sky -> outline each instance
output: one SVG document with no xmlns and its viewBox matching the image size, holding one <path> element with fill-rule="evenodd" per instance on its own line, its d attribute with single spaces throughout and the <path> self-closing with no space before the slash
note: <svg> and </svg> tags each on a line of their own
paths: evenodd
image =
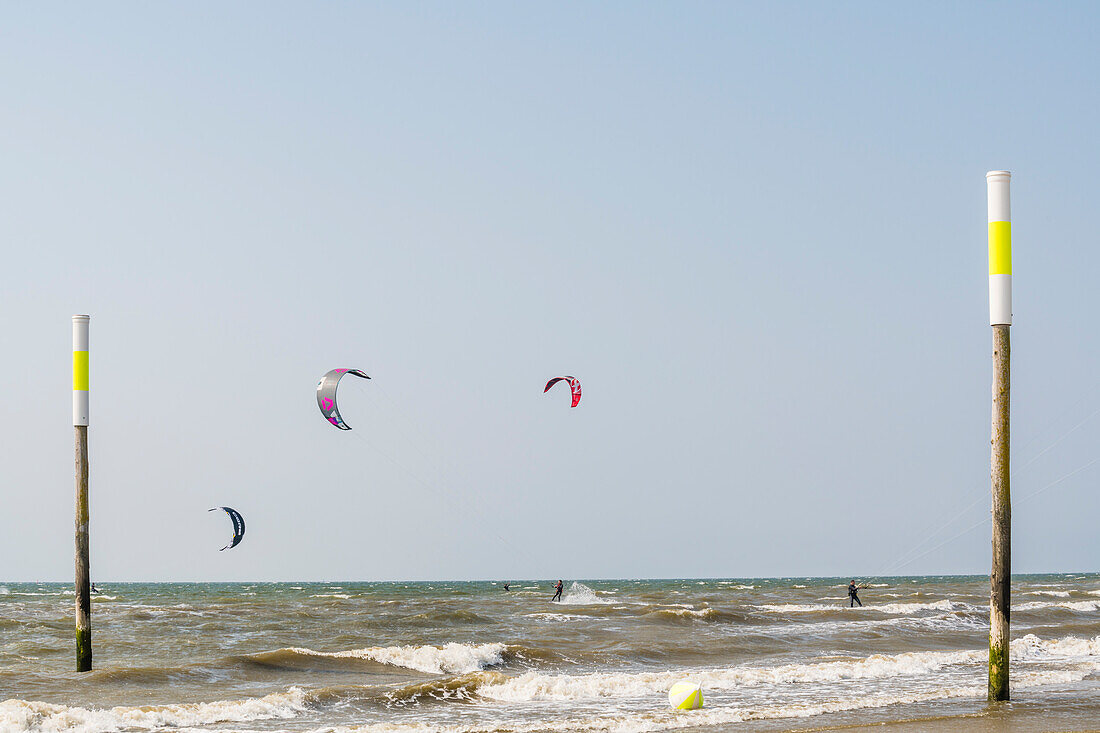
<svg viewBox="0 0 1100 733">
<path fill-rule="evenodd" d="M 73 578 L 74 469 L 70 387 L 71 314 L 91 314 L 91 559 L 93 580 L 164 581 L 718 577 L 986 573 L 990 564 L 989 489 L 991 335 L 988 323 L 985 172 L 1012 170 L 1015 323 L 1012 327 L 1013 565 L 1015 573 L 1099 570 L 1100 346 L 1093 332 L 1100 253 L 1095 222 L 1100 7 L 1087 3 L 181 3 L 99 3 L 7 3 L 0 11 L 0 325 L 0 581 L 64 581 Z M 334 367 L 360 368 L 373 377 L 340 385 L 345 433 L 324 422 L 314 400 L 317 379 Z M 249 527 L 241 546 L 219 554 L 231 531 L 221 504 L 239 509 Z M 576 374 L 585 396 L 574 410 L 563 387 L 543 395 L 547 378 Z"/>
</svg>

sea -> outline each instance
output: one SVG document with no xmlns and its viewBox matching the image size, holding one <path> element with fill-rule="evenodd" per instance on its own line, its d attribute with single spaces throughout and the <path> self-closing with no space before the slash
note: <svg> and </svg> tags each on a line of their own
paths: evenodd
<svg viewBox="0 0 1100 733">
<path fill-rule="evenodd" d="M 991 707 L 986 701 L 989 581 L 981 576 L 876 577 L 860 593 L 864 607 L 849 608 L 845 578 L 621 580 L 566 580 L 562 602 L 551 602 L 553 580 L 480 582 L 102 583 L 93 600 L 94 671 L 76 673 L 72 586 L 64 584 L 0 582 L 0 731 L 304 731 L 347 732 L 728 731 L 810 730 L 908 723 L 912 729 L 971 730 L 990 718 L 1008 721 L 1031 710 L 1027 725 L 991 729 L 1100 729 L 1100 574 L 1015 575 L 1012 589 L 1011 704 Z M 674 710 L 667 699 L 670 686 L 684 679 L 700 684 L 705 706 L 691 711 Z"/>
</svg>

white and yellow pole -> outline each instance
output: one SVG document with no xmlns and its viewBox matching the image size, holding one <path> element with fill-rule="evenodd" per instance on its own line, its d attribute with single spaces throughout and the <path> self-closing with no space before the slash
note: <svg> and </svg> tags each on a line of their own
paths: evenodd
<svg viewBox="0 0 1100 733">
<path fill-rule="evenodd" d="M 1010 173 L 1006 171 L 991 171 L 987 173 L 989 285 L 990 323 L 993 329 L 993 351 L 994 373 L 992 390 L 991 468 L 992 514 L 992 565 L 991 572 L 988 701 L 1009 700 L 1009 670 L 1011 554 L 1011 512 L 1009 470 L 1010 436 L 1010 347 L 1009 329 L 1012 321 L 1011 289 L 1012 263 L 1011 253 Z"/>
<path fill-rule="evenodd" d="M 986 174 L 987 186 L 990 326 L 1010 326 L 1012 322 L 1011 284 L 1012 268 L 1011 245 L 1010 181 L 1011 173 L 1007 171 L 991 171 Z"/>
<path fill-rule="evenodd" d="M 75 564 L 76 568 L 75 591 L 76 640 L 77 644 L 77 671 L 89 671 L 92 667 L 90 579 L 89 560 L 88 444 L 87 433 L 89 422 L 89 327 L 90 315 L 74 315 L 72 319 L 73 331 L 73 421 L 75 433 L 76 504 Z"/>
</svg>

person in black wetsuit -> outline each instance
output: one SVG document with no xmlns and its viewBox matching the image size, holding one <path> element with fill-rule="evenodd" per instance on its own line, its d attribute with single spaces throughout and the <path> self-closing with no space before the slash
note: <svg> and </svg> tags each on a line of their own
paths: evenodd
<svg viewBox="0 0 1100 733">
<path fill-rule="evenodd" d="M 850 601 L 850 608 L 857 604 L 862 608 L 862 603 L 857 594 L 858 589 L 866 587 L 867 586 L 857 586 L 855 581 L 853 578 L 848 587 L 848 593 Z"/>
<path fill-rule="evenodd" d="M 554 587 L 556 592 L 553 598 L 552 597 L 552 602 L 561 600 L 562 593 L 563 589 L 563 582 L 559 579 Z"/>
</svg>

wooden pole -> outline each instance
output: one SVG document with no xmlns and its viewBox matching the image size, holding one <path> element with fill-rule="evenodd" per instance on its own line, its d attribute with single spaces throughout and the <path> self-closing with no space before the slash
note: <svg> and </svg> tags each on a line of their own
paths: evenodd
<svg viewBox="0 0 1100 733">
<path fill-rule="evenodd" d="M 88 339 L 89 315 L 75 315 L 73 319 L 73 410 L 75 441 L 76 506 L 75 521 L 75 615 L 77 658 L 77 672 L 90 671 L 92 667 L 90 577 L 89 544 L 88 442 L 87 444 L 89 391 L 88 376 Z"/>
<path fill-rule="evenodd" d="M 92 667 L 89 537 L 88 525 L 89 519 L 87 426 L 74 426 L 75 434 L 76 496 L 76 504 L 75 567 L 77 671 L 90 671 Z"/>
<path fill-rule="evenodd" d="M 992 494 L 992 553 L 990 615 L 988 700 L 1000 701 L 1009 699 L 1009 662 L 1010 590 L 1011 574 L 1010 553 L 1011 514 L 1009 468 L 1010 429 L 1010 338 L 1008 325 L 995 325 L 993 329 L 993 350 L 994 372 L 992 418 L 991 482 Z"/>
<path fill-rule="evenodd" d="M 993 366 L 991 449 L 992 536 L 992 551 L 988 677 L 988 701 L 1008 701 L 1010 692 L 1009 677 L 1011 551 L 1010 453 L 1010 328 L 1012 321 L 1011 294 L 1012 261 L 1011 252 L 1011 226 L 1009 184 L 1011 174 L 1006 171 L 987 172 L 990 323 L 993 329 Z"/>
</svg>

